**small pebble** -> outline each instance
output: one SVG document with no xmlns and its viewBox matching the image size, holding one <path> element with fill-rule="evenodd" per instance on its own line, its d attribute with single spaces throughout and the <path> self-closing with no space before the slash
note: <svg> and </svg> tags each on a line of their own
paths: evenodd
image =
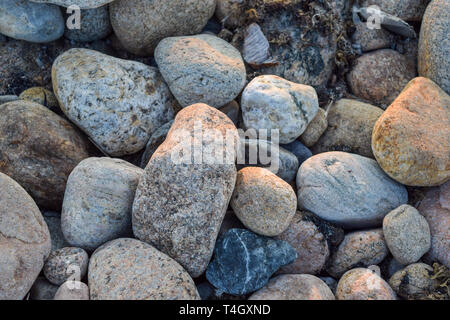
<svg viewBox="0 0 450 320">
<path fill-rule="evenodd" d="M 43 270 L 45 277 L 52 283 L 59 286 L 68 280 L 77 277 L 81 280 L 86 274 L 89 260 L 88 255 L 83 249 L 74 247 L 65 247 L 51 252 L 44 265 Z"/>
</svg>

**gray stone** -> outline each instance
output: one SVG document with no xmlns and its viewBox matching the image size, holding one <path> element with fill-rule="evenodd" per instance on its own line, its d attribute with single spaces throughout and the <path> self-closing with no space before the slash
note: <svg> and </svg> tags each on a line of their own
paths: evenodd
<svg viewBox="0 0 450 320">
<path fill-rule="evenodd" d="M 333 293 L 334 295 L 336 292 L 338 282 L 334 279 L 335 278 L 330 277 L 319 277 L 330 289 Z"/>
<path fill-rule="evenodd" d="M 58 286 L 56 286 L 51 283 L 46 279 L 43 277 L 38 277 L 34 283 L 30 290 L 30 300 L 53 300 L 56 293 L 58 289 Z"/>
<path fill-rule="evenodd" d="M 436 289 L 439 284 L 438 280 L 432 278 L 433 272 L 433 268 L 427 264 L 421 263 L 415 263 L 409 265 L 403 269 L 396 272 L 389 280 L 390 285 L 399 296 L 408 299 L 417 299 L 424 298 Z"/>
<path fill-rule="evenodd" d="M 365 6 L 376 5 L 380 7 L 380 9 L 388 13 L 396 16 L 404 20 L 409 21 L 421 21 L 427 5 L 431 0 L 364 0 L 361 5 Z"/>
<path fill-rule="evenodd" d="M 60 213 L 51 211 L 43 211 L 42 213 L 45 221 L 49 229 L 50 234 L 51 238 L 51 252 L 61 248 L 70 246 L 68 242 L 66 241 L 62 232 L 61 221 L 61 217 Z"/>
<path fill-rule="evenodd" d="M 74 247 L 66 247 L 51 252 L 44 265 L 43 271 L 46 278 L 52 283 L 56 285 L 61 285 L 70 278 L 77 277 L 82 280 L 86 274 L 89 260 L 88 255 L 83 249 Z"/>
<path fill-rule="evenodd" d="M 379 22 L 382 27 L 391 32 L 405 37 L 411 38 L 415 38 L 416 34 L 414 28 L 406 22 L 394 15 L 387 13 L 382 10 L 378 9 L 378 10 L 374 12 L 370 8 L 364 7 L 360 9 L 361 15 L 367 20 L 371 19 L 375 15 Z"/>
<path fill-rule="evenodd" d="M 19 100 L 19 97 L 15 95 L 4 95 L 0 96 L 0 105 L 6 103 L 14 101 Z"/>
<path fill-rule="evenodd" d="M 57 291 L 55 295 L 54 300 L 89 300 L 89 288 L 85 283 L 77 281 L 67 281 L 60 286 Z"/>
<path fill-rule="evenodd" d="M 81 10 L 80 14 L 81 19 L 80 24 L 81 29 L 69 29 L 66 27 L 65 31 L 64 36 L 68 39 L 79 42 L 89 42 L 102 39 L 109 35 L 111 33 L 112 29 L 110 22 L 109 15 L 108 6 L 103 6 L 98 8 L 92 9 Z M 69 15 L 65 14 L 65 18 L 68 19 Z"/>
<path fill-rule="evenodd" d="M 156 130 L 151 136 L 148 142 L 147 143 L 144 153 L 142 155 L 140 166 L 141 168 L 145 168 L 152 156 L 160 145 L 164 142 L 169 131 L 173 123 L 173 121 L 169 121 Z"/>
<path fill-rule="evenodd" d="M 31 2 L 42 3 L 47 3 L 54 4 L 65 7 L 70 7 L 68 6 L 74 5 L 78 6 L 82 9 L 89 9 L 96 8 L 102 6 L 103 6 L 114 1 L 115 0 L 30 0 Z"/>
<path fill-rule="evenodd" d="M 303 145 L 300 141 L 296 140 L 289 144 L 283 145 L 280 146 L 292 153 L 296 156 L 299 162 L 300 166 L 305 160 L 309 158 L 313 155 L 311 151 L 304 145 Z"/>
<path fill-rule="evenodd" d="M 380 49 L 390 48 L 392 43 L 394 39 L 392 35 L 387 31 L 381 28 L 370 29 L 367 25 L 367 23 L 360 22 L 355 24 L 356 29 L 353 35 L 352 34 L 352 39 L 355 45 L 359 46 L 362 52 L 366 52 L 375 50 Z"/>
</svg>

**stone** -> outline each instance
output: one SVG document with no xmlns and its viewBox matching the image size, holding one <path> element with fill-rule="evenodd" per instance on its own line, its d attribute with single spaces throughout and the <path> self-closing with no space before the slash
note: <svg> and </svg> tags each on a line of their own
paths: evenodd
<svg viewBox="0 0 450 320">
<path fill-rule="evenodd" d="M 178 0 L 165 1 L 133 0 L 116 0 L 110 6 L 110 10 L 111 22 L 115 33 L 125 48 L 132 53 L 139 55 L 151 55 L 158 44 L 162 39 L 173 36 L 178 36 L 198 34 L 205 26 L 214 13 L 216 2 L 215 0 L 180 1 Z M 196 103 L 201 101 L 194 101 L 191 103 Z M 141 23 L 145 20 L 145 24 Z"/>
<path fill-rule="evenodd" d="M 238 172 L 236 182 L 230 204 L 234 212 L 241 222 L 250 230 L 258 234 L 266 236 L 275 236 L 280 234 L 287 229 L 296 211 L 297 204 L 297 200 L 295 192 L 289 184 L 268 170 L 263 168 L 255 167 L 246 167 Z"/>
<path fill-rule="evenodd" d="M 335 296 L 327 285 L 320 278 L 307 274 L 289 274 L 285 275 L 281 275 L 271 279 L 266 286 L 254 293 L 249 298 L 249 300 L 335 300 Z"/>
<path fill-rule="evenodd" d="M 355 24 L 355 31 L 352 37 L 353 43 L 359 46 L 360 50 L 363 52 L 367 52 L 379 49 L 383 49 L 390 48 L 394 40 L 393 36 L 387 31 L 381 28 L 376 28 L 372 29 L 368 28 L 367 23 L 360 22 Z"/>
<path fill-rule="evenodd" d="M 61 223 L 61 218 L 60 213 L 52 211 L 43 211 L 42 214 L 45 221 L 48 227 L 50 233 L 51 239 L 51 252 L 55 251 L 55 250 L 70 246 L 68 242 L 66 241 L 62 232 Z"/>
<path fill-rule="evenodd" d="M 51 244 L 50 235 L 46 224 L 38 208 L 33 200 L 21 186 L 15 181 L 3 173 L 0 173 L 0 265 L 1 269 L 0 276 L 0 300 L 19 300 L 23 299 L 32 286 L 39 274 L 50 251 Z"/>
<path fill-rule="evenodd" d="M 357 268 L 346 272 L 341 278 L 338 283 L 336 294 L 337 300 L 396 300 L 397 298 L 395 293 L 386 281 L 385 281 L 376 273 L 370 269 L 362 268 Z"/>
<path fill-rule="evenodd" d="M 57 114 L 61 112 L 58 101 L 55 95 L 49 90 L 43 87 L 33 87 L 24 91 L 19 95 L 19 99 L 33 102 L 37 103 L 46 107 Z"/>
<path fill-rule="evenodd" d="M 373 129 L 372 142 L 372 147 L 376 160 L 384 171 L 393 179 L 403 184 L 411 186 L 435 186 L 443 184 L 450 179 L 450 117 L 450 97 L 432 81 L 426 78 L 419 77 L 412 80 L 392 104 L 377 121 Z"/>
<path fill-rule="evenodd" d="M 86 275 L 89 258 L 87 253 L 83 249 L 74 247 L 66 247 L 51 252 L 44 265 L 43 270 L 45 277 L 52 283 L 59 286 L 68 280 L 78 276 L 80 280 Z"/>
<path fill-rule="evenodd" d="M 242 52 L 243 57 L 245 62 L 253 68 L 256 69 L 267 66 L 271 66 L 277 62 L 270 57 L 270 45 L 266 37 L 257 23 L 252 23 L 248 25 L 245 31 L 245 35 Z"/>
<path fill-rule="evenodd" d="M 313 119 L 317 113 L 319 108 L 317 93 L 313 87 L 295 83 L 273 75 L 263 75 L 255 78 L 248 84 L 242 94 L 241 103 L 242 116 L 246 129 L 267 130 L 270 138 L 270 130 L 278 130 L 280 143 L 285 144 L 291 143 L 296 139 L 305 131 L 307 126 Z"/>
<path fill-rule="evenodd" d="M 389 252 L 385 242 L 382 229 L 375 229 L 373 230 L 352 232 L 347 234 L 343 241 L 332 255 L 328 261 L 327 272 L 335 278 L 339 278 L 347 271 L 356 267 L 367 267 L 381 263 L 386 257 Z"/>
<path fill-rule="evenodd" d="M 318 228 L 319 232 L 323 234 L 328 243 L 329 247 L 333 248 L 338 246 L 342 242 L 344 238 L 344 233 L 345 233 L 343 229 L 331 223 L 320 218 L 316 215 L 308 211 L 304 210 L 303 211 L 299 211 L 301 215 L 301 219 L 305 221 L 309 221 L 313 223 Z"/>
<path fill-rule="evenodd" d="M 396 16 L 403 20 L 410 21 L 421 21 L 426 8 L 430 0 L 364 0 L 361 5 L 367 7 L 373 5 L 380 7 L 380 9 L 388 13 Z"/>
<path fill-rule="evenodd" d="M 91 257 L 88 272 L 88 280 L 90 291 L 90 299 L 95 300 L 200 300 L 199 296 L 193 280 L 183 268 L 175 261 L 150 245 L 135 239 L 122 238 L 111 241 L 98 248 Z"/>
<path fill-rule="evenodd" d="M 391 104 L 408 82 L 416 76 L 416 72 L 409 62 L 407 58 L 396 51 L 389 49 L 382 49 L 367 53 L 356 59 L 355 64 L 352 69 L 347 75 L 347 81 L 351 91 L 355 95 L 359 97 L 370 101 L 384 109 Z"/>
<path fill-rule="evenodd" d="M 17 100 L 0 106 L 0 171 L 6 174 L 15 180 L 31 195 L 38 205 L 55 210 L 60 210 L 68 176 L 73 169 L 80 161 L 89 156 L 90 145 L 83 135 L 66 120 L 60 117 L 45 107 L 29 101 Z"/>
<path fill-rule="evenodd" d="M 227 42 L 215 36 L 206 34 L 202 34 L 194 36 L 183 36 L 166 38 L 160 41 L 154 53 L 155 59 L 161 73 L 173 94 L 183 108 L 195 103 L 204 103 L 217 108 L 221 107 L 235 99 L 244 87 L 246 79 L 246 73 L 245 66 L 239 51 Z"/>
<path fill-rule="evenodd" d="M 424 217 L 413 207 L 409 205 L 402 205 L 394 210 L 384 217 L 383 224 L 383 232 L 387 245 L 395 260 L 404 265 L 408 265 L 416 262 L 431 248 L 431 238 L 429 225 Z"/>
<path fill-rule="evenodd" d="M 297 173 L 298 202 L 299 208 L 308 210 L 325 220 L 348 229 L 372 227 L 380 226 L 385 215 L 402 204 L 407 203 L 408 195 L 406 188 L 390 178 L 382 171 L 375 160 L 354 154 L 337 151 L 333 152 L 327 152 L 315 155 L 304 162 Z"/>
<path fill-rule="evenodd" d="M 109 3 L 113 2 L 115 0 L 30 0 L 31 2 L 42 3 L 46 3 L 55 4 L 59 6 L 66 7 L 70 7 L 71 5 L 75 5 L 81 8 L 82 9 L 90 9 L 95 8 L 106 5 Z"/>
<path fill-rule="evenodd" d="M 143 170 L 121 159 L 91 157 L 83 161 L 73 170 L 68 179 L 61 216 L 61 224 L 65 239 L 72 245 L 90 251 L 94 250 L 105 242 L 118 238 L 132 235 L 132 223 L 131 218 L 132 206 L 137 186 Z"/>
<path fill-rule="evenodd" d="M 67 281 L 60 286 L 57 291 L 55 295 L 54 300 L 89 300 L 89 288 L 85 283 L 77 281 Z"/>
<path fill-rule="evenodd" d="M 338 282 L 333 278 L 331 277 L 319 277 L 331 290 L 334 295 L 336 292 Z"/>
<path fill-rule="evenodd" d="M 147 143 L 144 153 L 142 155 L 140 166 L 141 168 L 145 168 L 152 156 L 160 145 L 164 142 L 169 131 L 173 123 L 173 121 L 169 121 L 156 130 L 151 136 Z"/>
<path fill-rule="evenodd" d="M 432 278 L 433 272 L 433 268 L 427 264 L 421 263 L 414 263 L 395 273 L 389 280 L 390 285 L 399 296 L 408 299 L 419 299 L 425 297 L 436 289 L 439 284 L 438 280 Z"/>
<path fill-rule="evenodd" d="M 297 254 L 293 248 L 285 241 L 275 240 L 271 238 L 257 235 L 246 229 L 231 229 L 222 236 L 217 241 L 213 259 L 206 271 L 206 278 L 215 287 L 224 292 L 234 295 L 240 295 L 250 293 L 263 287 L 268 282 L 271 275 L 282 266 L 293 262 L 297 258 Z"/>
<path fill-rule="evenodd" d="M 2 0 L 0 7 L 0 33 L 15 39 L 38 43 L 44 43 L 53 41 L 58 39 L 64 34 L 64 19 L 58 6 L 46 4 L 38 4 L 25 0 Z"/>
<path fill-rule="evenodd" d="M 119 59 L 88 49 L 71 49 L 58 56 L 53 65 L 52 70 L 53 88 L 62 110 L 70 120 L 83 130 L 103 151 L 112 156 L 121 156 L 135 153 L 144 148 L 152 133 L 165 123 L 173 119 L 173 109 L 175 105 L 175 101 L 168 88 L 157 69 L 138 62 Z"/>
<path fill-rule="evenodd" d="M 369 104 L 350 99 L 341 99 L 331 106 L 328 115 L 328 128 L 311 150 L 316 154 L 328 151 L 341 151 L 353 153 L 372 158 L 374 157 L 371 149 L 372 141 L 372 131 L 375 124 L 379 117 L 383 114 L 383 110 Z"/>
<path fill-rule="evenodd" d="M 68 39 L 79 42 L 90 42 L 102 39 L 108 36 L 112 31 L 111 23 L 110 23 L 108 6 L 103 6 L 98 8 L 81 10 L 80 13 L 80 29 L 70 29 L 66 27 L 64 34 L 64 36 Z M 65 14 L 65 20 L 69 19 L 70 14 Z"/>
<path fill-rule="evenodd" d="M 216 109 L 204 104 L 196 104 L 183 109 L 179 112 L 165 140 L 154 153 L 139 182 L 133 206 L 133 232 L 138 239 L 151 244 L 181 264 L 192 277 L 198 277 L 204 272 L 213 253 L 215 242 L 232 194 L 236 179 L 235 150 L 238 139 L 237 129 L 228 117 Z"/>
<path fill-rule="evenodd" d="M 445 0 L 433 0 L 427 7 L 422 23 L 419 39 L 418 64 L 418 72 L 420 76 L 427 77 L 435 82 L 448 94 L 450 94 L 450 57 L 448 53 L 448 35 L 450 32 L 450 3 Z"/>
<path fill-rule="evenodd" d="M 38 277 L 34 283 L 30 290 L 30 300 L 53 300 L 56 293 L 58 289 L 58 286 L 56 286 L 51 283 L 46 279 L 43 277 Z"/>
<path fill-rule="evenodd" d="M 299 139 L 304 145 L 308 147 L 312 147 L 319 139 L 328 127 L 327 114 L 322 108 L 319 108 L 317 114 L 309 124 L 306 129 L 300 137 Z"/>
<path fill-rule="evenodd" d="M 381 10 L 376 8 L 374 9 L 364 7 L 359 9 L 359 13 L 369 22 L 374 15 L 379 22 L 381 27 L 397 35 L 407 38 L 413 38 L 411 39 L 418 37 L 413 27 L 403 20 L 394 15 L 392 15 Z"/>
<path fill-rule="evenodd" d="M 297 258 L 293 263 L 283 266 L 276 273 L 283 274 L 318 274 L 323 268 L 329 256 L 329 248 L 326 239 L 313 222 L 303 220 L 300 212 L 297 212 L 294 216 L 290 225 L 285 231 L 274 239 L 286 241 L 297 251 Z"/>
<path fill-rule="evenodd" d="M 219 21 L 225 26 L 231 28 L 235 28 L 240 26 L 244 24 L 245 20 L 245 16 L 243 13 L 244 5 L 245 5 L 244 1 L 226 0 L 217 0 L 217 6 L 216 4 L 215 14 Z"/>
<path fill-rule="evenodd" d="M 311 151 L 304 145 L 303 145 L 300 141 L 296 140 L 286 145 L 282 145 L 280 146 L 292 153 L 297 157 L 300 166 L 306 159 L 307 159 L 311 157 L 313 155 Z"/>
</svg>

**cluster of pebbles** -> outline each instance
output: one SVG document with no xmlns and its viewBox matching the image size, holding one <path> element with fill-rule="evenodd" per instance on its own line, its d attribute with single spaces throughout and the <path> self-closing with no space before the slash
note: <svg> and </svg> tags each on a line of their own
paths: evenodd
<svg viewBox="0 0 450 320">
<path fill-rule="evenodd" d="M 362 0 L 349 7 L 349 1 L 263 0 L 1 0 L 0 5 L 0 299 L 73 300 L 126 299 L 233 299 L 348 300 L 449 299 L 450 235 L 450 58 L 449 50 L 450 8 L 449 0 Z M 80 7 L 81 28 L 69 28 L 72 4 Z M 369 27 L 376 5 L 379 26 Z M 236 145 L 247 161 L 237 161 Z M 262 155 L 271 155 L 273 163 L 268 164 Z M 250 150 L 260 151 L 252 162 Z M 249 137 L 241 133 L 261 132 Z"/>
</svg>

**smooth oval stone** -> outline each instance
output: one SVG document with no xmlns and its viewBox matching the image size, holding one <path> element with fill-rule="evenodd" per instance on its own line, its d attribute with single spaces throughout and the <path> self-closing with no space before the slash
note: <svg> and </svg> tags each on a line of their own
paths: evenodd
<svg viewBox="0 0 450 320">
<path fill-rule="evenodd" d="M 65 247 L 51 252 L 44 265 L 43 271 L 46 278 L 52 283 L 56 285 L 61 285 L 70 278 L 77 277 L 82 280 L 86 274 L 89 260 L 88 255 L 83 249 L 74 247 Z"/>
<path fill-rule="evenodd" d="M 89 290 L 88 286 L 84 283 L 79 281 L 67 281 L 62 284 L 58 289 L 54 297 L 54 300 L 89 300 Z"/>
<path fill-rule="evenodd" d="M 164 124 L 173 118 L 173 109 L 176 103 L 157 69 L 138 62 L 119 59 L 88 49 L 71 49 L 58 56 L 52 67 L 52 79 L 54 92 L 60 103 L 61 108 L 68 118 L 85 132 L 103 151 L 112 156 L 120 156 L 134 153 L 144 148 L 151 134 Z"/>
<path fill-rule="evenodd" d="M 298 201 L 299 207 L 311 211 L 323 219 L 349 229 L 381 226 L 384 216 L 397 207 L 407 202 L 408 194 L 405 187 L 387 176 L 374 160 L 354 154 L 335 151 L 318 154 L 305 161 L 300 168 L 297 175 Z"/>
<path fill-rule="evenodd" d="M 293 262 L 297 257 L 296 251 L 287 242 L 257 235 L 246 229 L 231 229 L 223 235 L 217 241 L 213 260 L 208 266 L 206 273 L 207 280 L 217 288 L 229 294 L 238 295 L 246 294 L 257 290 L 261 288 L 268 282 L 271 275 L 282 266 Z"/>
<path fill-rule="evenodd" d="M 0 4 L 0 33 L 12 38 L 38 43 L 44 43 L 53 41 L 61 37 L 64 32 L 64 20 L 59 7 L 54 5 L 32 3 L 26 0 L 2 0 Z"/>
<path fill-rule="evenodd" d="M 111 24 L 110 23 L 108 6 L 103 6 L 98 8 L 92 9 L 81 10 L 80 15 L 80 29 L 70 29 L 66 27 L 65 31 L 64 36 L 68 39 L 79 42 L 89 42 L 99 40 L 104 38 L 110 34 L 112 30 Z M 66 20 L 70 17 L 67 13 L 65 16 Z"/>
<path fill-rule="evenodd" d="M 0 276 L 0 300 L 19 300 L 23 299 L 32 286 L 39 274 L 50 251 L 51 245 L 51 240 L 48 228 L 38 208 L 33 200 L 19 184 L 5 174 L 0 173 Z"/>
<path fill-rule="evenodd" d="M 175 261 L 166 255 L 147 244 L 135 239 L 122 238 L 111 241 L 98 248 L 91 257 L 88 273 L 88 280 L 90 291 L 90 299 L 95 300 L 196 300 L 200 299 L 193 280 L 183 268 Z"/>
<path fill-rule="evenodd" d="M 88 157 L 90 145 L 83 135 L 66 120 L 60 117 L 45 107 L 32 102 L 20 100 L 0 105 L 0 171 L 8 175 L 15 180 L 31 195 L 38 205 L 55 210 L 60 210 L 68 176 L 75 166 L 82 160 Z"/>
<path fill-rule="evenodd" d="M 96 8 L 102 6 L 103 6 L 114 1 L 115 0 L 30 0 L 30 1 L 38 3 L 49 3 L 54 4 L 65 7 L 69 7 L 73 5 L 80 7 L 80 9 L 89 9 Z"/>
<path fill-rule="evenodd" d="M 406 299 L 412 300 L 417 299 L 424 298 L 438 287 L 439 282 L 436 278 L 432 278 L 433 274 L 433 268 L 427 264 L 421 263 L 415 263 L 409 265 L 401 270 L 397 271 L 389 280 L 389 284 L 398 295 Z"/>
</svg>

